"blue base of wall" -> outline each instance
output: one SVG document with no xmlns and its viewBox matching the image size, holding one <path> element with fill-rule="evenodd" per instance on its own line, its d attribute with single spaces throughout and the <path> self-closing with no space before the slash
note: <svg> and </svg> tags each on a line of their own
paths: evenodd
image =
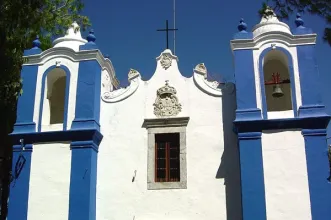
<svg viewBox="0 0 331 220">
<path fill-rule="evenodd" d="M 36 128 L 36 124 L 34 122 L 30 122 L 26 123 L 20 122 L 22 123 L 15 123 L 14 126 L 14 132 L 12 133 L 20 133 L 35 132 Z"/>
<path fill-rule="evenodd" d="M 96 129 L 88 129 L 84 130 L 80 129 L 81 130 L 76 130 L 58 131 L 40 132 L 18 133 L 14 133 L 10 134 L 11 138 L 12 138 L 13 144 L 20 144 L 19 140 L 24 138 L 24 143 L 29 144 L 31 144 L 41 142 L 47 142 L 72 141 L 70 142 L 77 141 L 90 141 L 94 143 L 94 145 L 99 146 L 100 143 L 103 137 L 103 135 Z"/>
<path fill-rule="evenodd" d="M 282 119 L 277 119 L 263 120 L 265 119 L 256 120 L 234 121 L 234 124 L 237 132 L 260 132 L 263 130 L 286 129 L 316 129 L 325 128 L 327 127 L 330 120 L 330 116 L 326 115 L 322 116 L 312 117 L 290 118 Z"/>
<path fill-rule="evenodd" d="M 75 130 L 88 129 L 93 129 L 100 130 L 100 125 L 96 120 L 92 119 L 74 119 L 72 123 L 71 130 Z"/>
<path fill-rule="evenodd" d="M 300 106 L 298 112 L 298 116 L 301 117 L 324 116 L 329 116 L 326 113 L 326 107 L 323 105 L 303 105 L 305 106 Z"/>
<path fill-rule="evenodd" d="M 260 120 L 262 117 L 261 110 L 256 108 L 251 108 L 253 109 L 237 109 L 236 112 L 236 117 L 235 122 L 238 121 L 245 121 Z"/>
</svg>

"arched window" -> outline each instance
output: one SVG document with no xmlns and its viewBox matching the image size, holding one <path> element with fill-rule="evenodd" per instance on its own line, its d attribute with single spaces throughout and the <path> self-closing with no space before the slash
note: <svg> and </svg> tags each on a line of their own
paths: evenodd
<svg viewBox="0 0 331 220">
<path fill-rule="evenodd" d="M 64 119 L 64 112 L 65 98 L 66 76 L 62 76 L 54 82 L 51 93 L 51 97 L 49 98 L 50 112 L 50 124 L 52 124 L 63 123 Z"/>
<path fill-rule="evenodd" d="M 287 57 L 282 51 L 278 50 L 272 50 L 266 54 L 263 60 L 263 67 L 265 86 L 265 93 L 268 116 L 269 117 L 273 112 L 290 111 L 291 114 L 293 114 L 293 109 L 291 85 L 290 79 L 290 75 L 289 62 Z"/>
<path fill-rule="evenodd" d="M 66 73 L 63 69 L 59 68 L 56 68 L 52 70 L 47 74 L 46 83 L 47 84 L 45 93 L 47 94 L 48 106 L 46 108 L 45 104 L 47 104 L 46 102 L 44 105 L 43 114 L 43 121 L 47 124 L 51 125 L 52 124 L 63 124 L 64 122 L 65 103 L 66 89 Z"/>
</svg>

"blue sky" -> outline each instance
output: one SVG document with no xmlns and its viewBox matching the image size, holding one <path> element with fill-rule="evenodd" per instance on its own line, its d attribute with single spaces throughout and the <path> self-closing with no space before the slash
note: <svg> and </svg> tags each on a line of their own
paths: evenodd
<svg viewBox="0 0 331 220">
<path fill-rule="evenodd" d="M 156 63 L 155 59 L 166 47 L 165 33 L 155 31 L 165 27 L 165 20 L 169 19 L 169 26 L 173 28 L 173 0 L 117 0 L 84 0 L 85 8 L 83 13 L 90 17 L 97 39 L 96 43 L 104 54 L 108 54 L 114 66 L 118 79 L 125 85 L 127 81 L 127 74 L 130 68 L 138 70 L 144 79 L 149 79 L 155 71 Z M 204 62 L 209 72 L 217 79 L 221 77 L 227 81 L 232 81 L 234 72 L 232 55 L 230 47 L 230 41 L 237 29 L 240 18 L 244 18 L 250 31 L 256 23 L 261 22 L 257 12 L 261 7 L 263 0 L 234 0 L 230 1 L 212 0 L 176 0 L 176 26 L 179 30 L 176 35 L 176 54 L 179 58 L 179 67 L 182 74 L 191 77 L 193 68 L 199 63 Z M 326 24 L 320 17 L 303 14 L 306 27 L 311 27 L 318 35 L 316 50 L 316 58 L 324 88 L 324 98 L 330 114 L 331 112 L 331 97 L 327 99 L 326 94 L 331 93 L 327 86 L 331 81 L 331 71 L 329 67 L 331 52 L 331 47 L 322 40 L 323 31 Z M 294 20 L 294 16 L 287 22 L 291 28 L 295 27 Z M 170 39 L 170 49 L 173 48 L 172 33 Z"/>
</svg>

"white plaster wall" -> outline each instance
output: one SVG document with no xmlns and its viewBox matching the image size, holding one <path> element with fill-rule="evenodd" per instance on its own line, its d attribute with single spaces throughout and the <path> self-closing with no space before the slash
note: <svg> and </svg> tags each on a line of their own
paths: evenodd
<svg viewBox="0 0 331 220">
<path fill-rule="evenodd" d="M 304 139 L 300 131 L 296 130 L 280 131 L 275 130 L 273 131 L 263 131 L 262 136 L 263 162 L 266 199 L 267 216 L 268 220 L 290 219 L 293 220 L 311 220 L 311 214 L 307 172 Z"/>
<path fill-rule="evenodd" d="M 39 115 L 39 110 L 41 102 L 41 98 L 42 80 L 43 75 L 48 68 L 56 64 L 56 62 L 60 62 L 60 64 L 66 66 L 70 71 L 70 80 L 69 97 L 68 110 L 67 125 L 67 129 L 70 129 L 73 120 L 75 116 L 76 95 L 77 87 L 78 72 L 79 64 L 78 62 L 74 62 L 68 59 L 60 57 L 56 57 L 52 58 L 47 57 L 48 61 L 46 63 L 39 65 L 36 86 L 36 91 L 34 109 L 34 114 L 33 119 L 38 127 Z M 42 120 L 42 127 L 41 131 L 62 130 L 62 124 L 57 124 L 49 125 L 49 120 Z M 43 118 L 50 118 L 49 113 L 49 107 L 47 96 L 45 93 L 44 98 L 44 103 L 43 105 L 45 110 L 43 112 Z M 47 89 L 47 82 L 45 86 L 45 92 Z"/>
<path fill-rule="evenodd" d="M 133 219 L 137 220 L 160 219 L 200 219 L 226 219 L 227 214 L 226 199 L 226 188 L 223 174 L 230 171 L 239 174 L 238 167 L 225 167 L 222 157 L 224 152 L 222 98 L 208 95 L 197 88 L 192 78 L 184 78 L 177 69 L 177 65 L 174 61 L 167 71 L 158 66 L 156 72 L 150 81 L 146 82 L 141 81 L 137 91 L 128 98 L 116 103 L 109 103 L 101 102 L 101 131 L 104 136 L 99 149 L 98 160 L 97 201 L 97 220 Z M 169 80 L 169 85 L 176 87 L 178 100 L 182 105 L 182 111 L 177 117 L 189 116 L 190 118 L 187 128 L 187 189 L 177 189 L 147 190 L 147 130 L 142 127 L 145 118 L 155 118 L 152 107 L 156 97 L 156 90 L 165 85 L 165 80 Z M 236 149 L 236 143 L 235 136 L 230 134 L 232 146 L 228 143 L 229 147 Z M 134 183 L 132 180 L 135 170 L 137 174 Z M 227 105 L 228 110 L 235 106 Z M 232 116 L 228 114 L 228 119 L 232 120 Z M 237 212 L 241 211 L 239 205 Z"/>
<path fill-rule="evenodd" d="M 261 109 L 262 111 L 262 97 L 266 94 L 262 94 L 260 78 L 259 65 L 260 65 L 259 60 L 260 55 L 266 48 L 271 47 L 272 41 L 272 40 L 269 42 L 262 42 L 261 44 L 257 45 L 258 49 L 257 50 L 253 50 L 254 70 L 255 78 L 256 94 L 257 108 Z M 302 105 L 301 90 L 299 71 L 298 67 L 297 50 L 295 46 L 290 46 L 292 47 L 287 46 L 285 43 L 280 43 L 278 39 L 276 44 L 275 42 L 276 48 L 278 47 L 283 48 L 289 51 L 289 52 L 292 56 L 292 60 L 293 66 L 296 95 L 297 109 Z M 285 111 L 283 112 L 272 112 L 271 114 L 267 114 L 271 116 L 270 118 L 276 118 L 293 117 L 293 111 Z"/>
<path fill-rule="evenodd" d="M 29 197 L 28 212 L 28 220 L 44 219 L 51 220 L 68 220 L 69 189 L 71 162 L 71 152 L 69 143 L 41 143 L 39 144 L 34 144 L 33 148 L 30 181 Z"/>
</svg>

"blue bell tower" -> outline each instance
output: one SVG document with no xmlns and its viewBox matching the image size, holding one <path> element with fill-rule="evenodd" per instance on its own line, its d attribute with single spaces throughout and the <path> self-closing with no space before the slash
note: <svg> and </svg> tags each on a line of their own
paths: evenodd
<svg viewBox="0 0 331 220">
<path fill-rule="evenodd" d="M 71 165 L 60 169 L 67 170 L 68 175 L 67 186 L 62 189 L 68 190 L 68 202 L 68 220 L 96 220 L 96 191 L 97 169 L 98 148 L 103 136 L 100 131 L 100 113 L 101 75 L 105 74 L 116 84 L 113 67 L 109 59 L 103 57 L 95 42 L 96 38 L 91 30 L 86 40 L 81 37 L 79 26 L 75 22 L 68 30 L 66 35 L 55 40 L 54 47 L 42 52 L 40 48 L 40 42 L 38 38 L 33 42 L 33 48 L 24 52 L 24 56 L 28 57 L 28 62 L 23 65 L 21 76 L 23 80 L 23 94 L 19 97 L 17 111 L 17 120 L 11 135 L 14 142 L 13 151 L 13 173 L 9 201 L 8 220 L 19 220 L 34 219 L 51 213 L 41 209 L 40 214 L 36 205 L 29 202 L 31 196 L 35 197 L 35 201 L 43 201 L 46 193 L 30 193 L 32 186 L 38 192 L 43 190 L 44 183 L 35 179 L 32 184 L 32 177 L 41 175 L 39 169 L 33 168 L 33 161 L 36 160 L 51 164 L 54 170 L 61 166 L 61 158 L 55 158 L 60 154 L 56 154 L 48 160 L 43 159 L 49 146 L 55 146 L 56 152 L 63 151 L 71 160 L 66 162 Z M 34 147 L 38 145 L 38 151 L 42 151 L 42 154 L 36 154 Z M 57 145 L 66 147 L 61 150 Z M 43 164 L 34 166 L 42 168 Z"/>
<path fill-rule="evenodd" d="M 315 61 L 314 49 L 316 41 L 316 36 L 311 29 L 304 26 L 304 22 L 299 13 L 295 22 L 297 27 L 292 30 L 284 23 L 279 21 L 274 14 L 263 18 L 261 22 L 255 26 L 251 32 L 247 31 L 247 25 L 242 18 L 238 27 L 239 32 L 235 34 L 231 44 L 234 58 L 237 108 L 234 124 L 237 132 L 240 157 L 242 196 L 242 211 L 244 220 L 265 220 L 270 217 L 274 219 L 272 208 L 268 208 L 268 197 L 267 189 L 271 187 L 277 187 L 276 183 L 281 182 L 281 178 L 277 179 L 276 175 L 268 174 L 268 169 L 274 161 L 265 155 L 270 155 L 269 151 L 280 149 L 277 142 L 281 144 L 283 139 L 288 138 L 288 143 L 284 143 L 283 149 L 287 150 L 296 145 L 298 154 L 302 160 L 290 161 L 282 159 L 283 163 L 277 167 L 281 167 L 288 163 L 289 172 L 294 167 L 302 166 L 301 170 L 307 174 L 301 176 L 308 183 L 306 188 L 304 183 L 297 188 L 302 187 L 302 192 L 310 199 L 301 207 L 310 207 L 310 212 L 305 216 L 314 219 L 325 220 L 331 217 L 331 186 L 327 179 L 330 173 L 327 150 L 326 135 L 326 130 L 330 117 L 325 111 L 325 107 L 322 102 L 318 68 Z M 295 188 L 288 187 L 282 195 L 296 193 Z M 276 158 L 286 158 L 286 153 L 279 152 L 272 154 Z M 273 134 L 277 138 L 270 142 L 268 134 Z M 292 136 L 288 135 L 292 131 L 301 133 L 301 135 Z M 283 169 L 284 178 L 288 175 Z M 275 178 L 270 180 L 269 176 Z"/>
</svg>

